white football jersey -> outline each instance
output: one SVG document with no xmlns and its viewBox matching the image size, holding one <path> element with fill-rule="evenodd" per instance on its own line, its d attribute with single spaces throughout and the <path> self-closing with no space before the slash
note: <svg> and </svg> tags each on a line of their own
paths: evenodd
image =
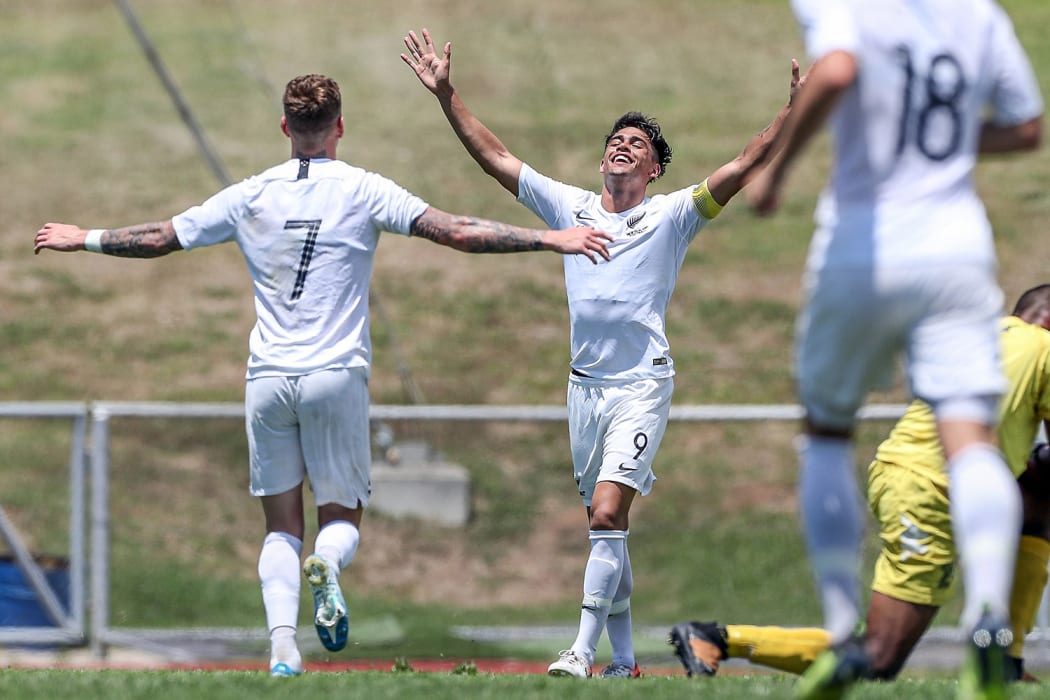
<svg viewBox="0 0 1050 700">
<path fill-rule="evenodd" d="M 234 240 L 240 248 L 253 281 L 257 320 L 249 339 L 248 377 L 299 375 L 332 368 L 369 367 L 371 355 L 368 295 L 376 247 L 381 230 L 408 235 L 412 222 L 428 208 L 427 203 L 386 178 L 339 161 L 327 159 L 291 160 L 229 187 L 172 219 L 179 240 L 184 248 L 203 247 Z"/>
<path fill-rule="evenodd" d="M 554 230 L 583 224 L 607 233 L 614 238 L 608 245 L 611 261 L 599 260 L 597 266 L 583 255 L 564 256 L 564 269 L 570 319 L 571 369 L 587 376 L 602 379 L 630 379 L 673 376 L 674 370 L 665 329 L 666 310 L 688 246 L 701 228 L 721 210 L 708 195 L 705 184 L 647 198 L 637 206 L 620 214 L 606 211 L 601 205 L 601 195 L 542 176 L 524 163 L 519 176 L 519 200 Z"/>
<path fill-rule="evenodd" d="M 1033 70 L 1005 13 L 992 0 L 792 0 L 810 58 L 815 60 L 837 49 L 851 53 L 858 63 L 859 79 L 846 93 L 831 118 L 835 155 L 834 171 L 817 207 L 818 232 L 810 252 L 814 266 L 920 262 L 928 260 L 986 262 L 995 260 L 990 227 L 972 180 L 982 119 L 1008 127 L 1039 116 L 1044 108 Z"/>
</svg>

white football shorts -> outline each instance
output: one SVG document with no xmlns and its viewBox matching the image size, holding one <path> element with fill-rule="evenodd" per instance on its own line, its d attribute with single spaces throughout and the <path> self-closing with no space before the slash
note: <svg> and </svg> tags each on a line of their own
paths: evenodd
<svg viewBox="0 0 1050 700">
<path fill-rule="evenodd" d="M 992 271 L 983 265 L 955 265 L 920 266 L 877 269 L 851 267 L 820 271 L 806 278 L 807 301 L 797 323 L 795 359 L 800 399 L 814 424 L 841 429 L 853 427 L 856 413 L 870 390 L 889 387 L 897 360 L 903 353 L 908 384 L 912 395 L 933 405 L 956 399 L 997 398 L 1007 387 L 999 363 L 999 327 L 1003 296 Z M 986 421 L 994 422 L 995 401 L 989 401 Z"/>
<path fill-rule="evenodd" d="M 369 499 L 371 465 L 368 382 L 366 368 L 355 367 L 322 371 L 306 375 L 255 378 L 247 380 L 245 404 L 250 463 L 250 491 L 254 496 L 275 495 L 290 490 L 308 478 L 317 506 L 334 503 L 350 508 L 365 507 Z"/>
<path fill-rule="evenodd" d="M 614 382 L 570 375 L 567 396 L 570 440 L 575 478 L 584 506 L 590 506 L 595 486 L 599 481 L 610 481 L 624 484 L 644 495 L 648 494 L 656 478 L 651 465 L 666 429 L 674 385 L 671 377 Z"/>
</svg>

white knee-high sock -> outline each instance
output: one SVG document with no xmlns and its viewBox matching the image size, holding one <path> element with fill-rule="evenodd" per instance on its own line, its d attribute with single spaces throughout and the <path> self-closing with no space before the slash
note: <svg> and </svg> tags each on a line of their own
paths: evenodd
<svg viewBox="0 0 1050 700">
<path fill-rule="evenodd" d="M 977 444 L 961 451 L 949 462 L 950 508 L 957 549 L 962 565 L 965 599 L 961 623 L 967 630 L 975 625 L 985 607 L 997 615 L 1008 617 L 1011 588 L 1022 517 L 1021 499 L 1017 483 L 996 448 L 988 444 Z"/>
<path fill-rule="evenodd" d="M 822 600 L 826 629 L 830 632 L 832 644 L 844 640 L 851 634 L 860 618 L 860 588 L 859 575 L 864 524 L 856 480 L 852 440 L 813 436 L 803 436 L 798 442 L 801 464 L 799 495 L 803 528 L 812 569 Z"/>
<path fill-rule="evenodd" d="M 321 528 L 315 539 L 314 552 L 341 571 L 349 565 L 355 556 L 360 539 L 358 527 L 347 521 L 332 521 Z"/>
<path fill-rule="evenodd" d="M 294 630 L 297 626 L 301 580 L 300 559 L 303 544 L 301 540 L 287 533 L 281 532 L 270 532 L 265 539 L 259 556 L 258 569 L 268 628 L 271 632 L 278 627 L 289 627 Z"/>
<path fill-rule="evenodd" d="M 582 602 L 581 619 L 577 638 L 573 644 L 571 649 L 585 658 L 589 663 L 593 663 L 598 641 L 604 628 L 621 575 L 624 561 L 625 532 L 610 530 L 590 531 L 591 550 L 584 574 L 584 593 Z"/>
<path fill-rule="evenodd" d="M 607 619 L 606 628 L 612 651 L 612 663 L 620 663 L 633 667 L 636 662 L 632 633 L 632 619 L 630 603 L 630 596 L 633 589 L 633 575 L 627 542 L 625 538 L 624 549 L 624 562 L 619 584 L 613 597 L 613 601 Z"/>
</svg>

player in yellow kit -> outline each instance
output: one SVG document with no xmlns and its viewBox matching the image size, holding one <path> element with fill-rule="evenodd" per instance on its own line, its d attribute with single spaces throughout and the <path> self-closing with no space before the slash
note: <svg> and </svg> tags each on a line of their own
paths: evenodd
<svg viewBox="0 0 1050 700">
<path fill-rule="evenodd" d="M 951 526 L 947 476 L 932 412 L 926 404 L 915 400 L 879 447 L 869 469 L 868 500 L 880 527 L 881 552 L 876 562 L 864 639 L 873 678 L 888 679 L 896 676 L 939 609 L 952 595 L 956 566 L 956 549 Z M 1007 678 L 1023 678 L 1023 641 L 1033 624 L 1047 578 L 1050 559 L 1050 449 L 1044 443 L 1032 448 L 1041 422 L 1050 420 L 1050 293 L 1050 283 L 1025 291 L 1011 314 L 1001 321 L 1001 360 L 1010 385 L 1000 405 L 999 445 L 1023 492 L 1024 516 L 1010 605 L 1014 639 L 1009 651 Z M 672 627 L 671 642 L 689 675 L 714 675 L 722 659 L 738 658 L 800 674 L 831 644 L 828 632 L 820 628 L 792 628 L 688 622 Z"/>
</svg>

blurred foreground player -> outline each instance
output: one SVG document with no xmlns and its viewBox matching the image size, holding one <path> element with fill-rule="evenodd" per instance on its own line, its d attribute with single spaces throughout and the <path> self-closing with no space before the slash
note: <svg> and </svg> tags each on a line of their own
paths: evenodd
<svg viewBox="0 0 1050 700">
<path fill-rule="evenodd" d="M 990 0 L 792 0 L 811 60 L 809 79 L 783 129 L 781 155 L 752 182 L 749 198 L 759 213 L 772 213 L 778 204 L 788 168 L 830 117 L 836 156 L 830 181 L 820 200 L 804 276 L 805 304 L 798 321 L 795 358 L 799 399 L 805 410 L 804 434 L 798 442 L 800 463 L 799 498 L 802 524 L 832 646 L 795 684 L 796 698 L 839 697 L 852 681 L 870 675 L 871 659 L 854 629 L 861 618 L 860 571 L 864 521 L 854 470 L 854 431 L 857 412 L 870 390 L 887 383 L 901 355 L 906 359 L 908 389 L 932 408 L 952 490 L 951 518 L 966 597 L 961 622 L 971 638 L 960 684 L 960 698 L 980 698 L 1003 693 L 1002 664 L 1010 638 L 1009 602 L 1022 510 L 1018 488 L 995 443 L 995 421 L 1005 382 L 997 355 L 997 321 L 1003 309 L 991 225 L 972 181 L 977 154 L 1033 149 L 1041 140 L 1043 103 L 1032 68 L 1006 14 Z"/>
</svg>

